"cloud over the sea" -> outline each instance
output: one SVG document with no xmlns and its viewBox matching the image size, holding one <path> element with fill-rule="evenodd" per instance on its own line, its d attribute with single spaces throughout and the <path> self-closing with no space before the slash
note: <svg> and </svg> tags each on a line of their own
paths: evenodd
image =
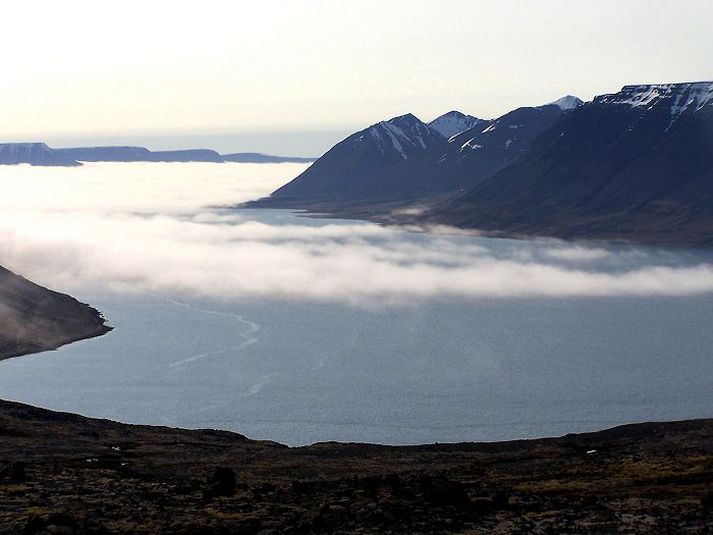
<svg viewBox="0 0 713 535">
<path fill-rule="evenodd" d="M 0 205 L 0 263 L 44 285 L 79 295 L 97 291 L 173 292 L 219 298 L 275 297 L 354 302 L 403 302 L 412 299 L 445 296 L 506 298 L 548 296 L 678 296 L 713 292 L 713 264 L 646 249 L 592 247 L 555 242 L 529 243 L 475 239 L 457 234 L 413 234 L 361 222 L 339 222 L 302 219 L 257 220 L 255 211 L 218 210 L 212 207 L 260 197 L 296 175 L 303 165 L 151 164 L 91 164 L 78 169 L 61 169 L 0 166 L 0 178 L 4 193 Z"/>
</svg>

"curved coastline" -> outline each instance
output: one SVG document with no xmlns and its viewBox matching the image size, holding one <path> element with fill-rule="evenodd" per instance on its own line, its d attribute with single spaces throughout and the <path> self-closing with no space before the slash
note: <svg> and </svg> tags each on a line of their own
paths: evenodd
<svg viewBox="0 0 713 535">
<path fill-rule="evenodd" d="M 269 441 L 255 441 L 237 433 L 215 430 L 190 430 L 127 424 L 58 412 L 0 399 L 0 534 L 21 533 L 388 533 L 641 532 L 701 531 L 711 526 L 713 512 L 713 419 L 625 425 L 602 431 L 531 440 L 404 446 L 328 442 L 293 448 Z M 0 359 L 52 349 L 69 342 L 102 335 L 111 329 L 98 311 L 70 297 L 39 286 L 0 268 L 0 306 L 26 319 L 34 328 L 22 330 L 11 321 L 0 324 L 0 337 L 11 342 L 0 347 Z"/>
<path fill-rule="evenodd" d="M 112 330 L 101 313 L 87 304 L 82 303 L 70 296 L 49 289 L 34 283 L 0 266 L 0 317 L 2 321 L 0 328 L 0 360 L 56 349 L 62 346 L 80 340 L 100 336 Z"/>
</svg>

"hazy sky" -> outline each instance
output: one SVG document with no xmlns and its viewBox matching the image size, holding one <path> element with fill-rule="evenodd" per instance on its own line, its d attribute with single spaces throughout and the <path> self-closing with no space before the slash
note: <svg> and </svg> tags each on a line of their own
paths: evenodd
<svg viewBox="0 0 713 535">
<path fill-rule="evenodd" d="M 615 91 L 627 83 L 683 81 L 713 78 L 712 48 L 713 1 L 622 0 L 482 0 L 362 0 L 355 2 L 310 0 L 216 1 L 137 1 L 107 2 L 69 1 L 15 2 L 3 6 L 0 102 L 3 141 L 47 140 L 57 145 L 79 141 L 141 141 L 156 148 L 203 145 L 222 150 L 275 150 L 297 153 L 320 153 L 344 133 L 407 111 L 427 120 L 454 108 L 483 117 L 494 117 L 520 105 L 538 105 L 571 92 L 586 100 L 596 94 Z M 307 131 L 310 140 L 298 139 Z"/>
</svg>

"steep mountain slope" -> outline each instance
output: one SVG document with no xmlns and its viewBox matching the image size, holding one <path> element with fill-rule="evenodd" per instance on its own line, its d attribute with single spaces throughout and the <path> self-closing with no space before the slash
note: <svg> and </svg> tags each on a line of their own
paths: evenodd
<svg viewBox="0 0 713 535">
<path fill-rule="evenodd" d="M 466 115 L 458 111 L 450 111 L 440 116 L 429 123 L 428 126 L 442 134 L 444 137 L 449 138 L 458 133 L 471 128 L 486 121 L 470 115 Z"/>
<path fill-rule="evenodd" d="M 660 243 L 713 244 L 713 82 L 695 83 L 627 86 L 617 93 L 600 96 L 570 112 L 536 141 L 527 154 L 480 185 L 436 209 L 429 217 L 430 221 L 516 234 L 537 234 L 567 237 L 621 238 Z"/>
<path fill-rule="evenodd" d="M 475 185 L 489 178 L 492 174 L 505 167 L 526 152 L 537 137 L 549 128 L 563 115 L 567 112 L 558 105 L 553 104 L 536 107 L 521 107 L 493 120 L 481 123 L 450 138 L 445 154 L 436 164 L 431 172 L 434 176 L 438 176 L 444 191 L 454 190 Z"/>
<path fill-rule="evenodd" d="M 439 184 L 428 171 L 428 165 L 445 151 L 446 140 L 443 136 L 412 115 L 408 114 L 375 124 L 350 136 L 336 145 L 294 180 L 274 192 L 271 197 L 251 204 L 253 206 L 309 207 L 322 203 L 340 203 L 367 202 L 416 197 L 439 189 Z"/>
<path fill-rule="evenodd" d="M 246 205 L 253 207 L 295 208 L 324 211 L 357 217 L 381 217 L 412 203 L 461 190 L 486 179 L 521 155 L 529 147 L 531 142 L 566 112 L 556 104 L 537 107 L 519 108 L 495 120 L 485 121 L 474 118 L 476 125 L 447 139 L 436 130 L 410 114 L 375 124 L 350 136 L 335 146 L 298 177 L 266 198 Z M 453 124 L 463 118 L 450 111 L 436 127 L 448 132 L 444 127 L 458 128 Z"/>
<path fill-rule="evenodd" d="M 67 295 L 55 292 L 31 282 L 1 267 L 0 269 L 0 359 L 52 349 L 76 340 L 102 335 L 110 330 L 101 314 L 96 310 Z"/>
<path fill-rule="evenodd" d="M 67 155 L 50 148 L 44 143 L 2 143 L 0 146 L 0 164 L 13 165 L 22 163 L 38 166 L 78 166 L 82 164 Z"/>
</svg>

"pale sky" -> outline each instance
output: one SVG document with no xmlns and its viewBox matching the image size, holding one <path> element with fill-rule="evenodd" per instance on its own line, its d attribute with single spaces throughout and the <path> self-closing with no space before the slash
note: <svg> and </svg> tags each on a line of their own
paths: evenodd
<svg viewBox="0 0 713 535">
<path fill-rule="evenodd" d="M 1 141 L 45 140 L 55 146 L 116 142 L 141 144 L 154 148 L 206 147 L 224 151 L 258 151 L 318 155 L 348 132 L 409 111 L 426 121 L 454 108 L 484 118 L 495 117 L 521 105 L 538 105 L 572 93 L 587 101 L 597 94 L 616 91 L 625 84 L 713 79 L 713 0 L 626 0 L 361 0 L 353 2 L 313 0 L 212 1 L 135 1 L 109 2 L 65 0 L 5 3 L 2 8 L 0 101 Z"/>
</svg>

